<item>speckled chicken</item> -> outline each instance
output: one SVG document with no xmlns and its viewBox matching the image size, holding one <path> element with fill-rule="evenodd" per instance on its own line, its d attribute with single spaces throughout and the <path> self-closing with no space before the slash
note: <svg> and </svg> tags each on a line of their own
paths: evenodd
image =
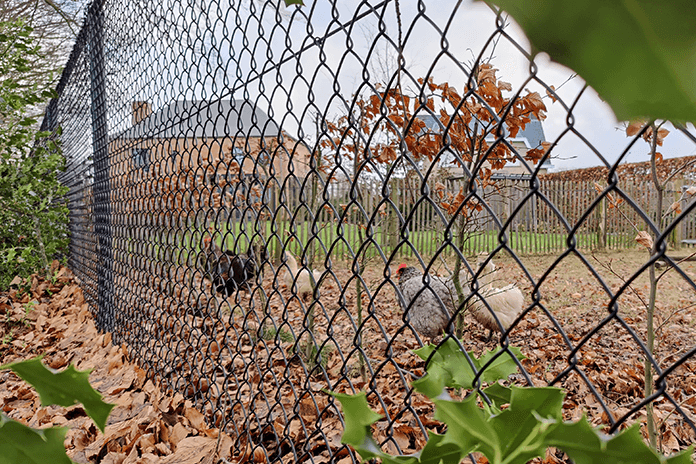
<svg viewBox="0 0 696 464">
<path fill-rule="evenodd" d="M 442 334 L 447 328 L 453 309 L 449 288 L 439 279 L 431 276 L 428 286 L 424 289 L 423 274 L 415 268 L 401 264 L 397 270 L 399 288 L 403 297 L 407 319 L 411 327 L 424 337 L 433 338 Z"/>
</svg>

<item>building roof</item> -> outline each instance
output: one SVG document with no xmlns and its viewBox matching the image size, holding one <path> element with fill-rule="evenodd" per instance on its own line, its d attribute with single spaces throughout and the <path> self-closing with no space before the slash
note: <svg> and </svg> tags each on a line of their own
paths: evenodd
<svg viewBox="0 0 696 464">
<path fill-rule="evenodd" d="M 190 100 L 172 102 L 154 112 L 135 125 L 121 133 L 120 137 L 132 139 L 153 138 L 198 138 L 207 137 L 211 138 L 243 136 L 258 137 L 273 137 L 278 135 L 279 127 L 265 112 L 257 107 L 251 102 L 244 100 L 222 100 L 212 101 Z"/>
<path fill-rule="evenodd" d="M 520 130 L 515 138 L 511 138 L 508 140 L 520 140 L 524 142 L 527 147 L 531 149 L 539 147 L 542 142 L 546 140 L 542 124 L 534 115 L 530 115 L 530 122 L 526 124 L 525 128 Z M 418 116 L 426 125 L 428 128 L 434 132 L 438 132 L 442 129 L 442 124 L 436 116 L 430 114 Z M 485 138 L 493 140 L 494 134 L 490 134 Z"/>
<path fill-rule="evenodd" d="M 508 138 L 509 141 L 519 141 L 525 144 L 527 149 L 532 149 L 540 147 L 542 142 L 546 141 L 544 130 L 541 122 L 532 113 L 530 122 L 526 124 L 524 129 L 519 130 L 515 138 Z M 439 132 L 442 128 L 442 124 L 436 116 L 429 114 L 418 116 L 432 132 Z M 548 158 L 541 167 L 548 169 L 554 167 Z M 486 138 L 490 140 L 494 139 L 494 134 L 489 134 Z"/>
</svg>

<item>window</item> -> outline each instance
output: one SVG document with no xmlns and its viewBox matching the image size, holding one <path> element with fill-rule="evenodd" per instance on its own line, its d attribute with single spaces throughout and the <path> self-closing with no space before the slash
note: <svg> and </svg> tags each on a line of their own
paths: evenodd
<svg viewBox="0 0 696 464">
<path fill-rule="evenodd" d="M 133 163 L 136 168 L 140 168 L 146 172 L 149 170 L 150 158 L 150 152 L 149 148 L 132 148 L 132 155 Z"/>
<path fill-rule="evenodd" d="M 244 160 L 245 154 L 242 148 L 238 147 L 234 147 L 232 150 L 232 154 L 234 159 L 240 166 L 242 165 Z"/>
</svg>

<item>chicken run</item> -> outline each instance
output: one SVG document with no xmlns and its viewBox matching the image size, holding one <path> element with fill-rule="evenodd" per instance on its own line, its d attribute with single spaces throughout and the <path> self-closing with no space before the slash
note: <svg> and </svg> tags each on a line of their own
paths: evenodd
<svg viewBox="0 0 696 464">
<path fill-rule="evenodd" d="M 264 445 L 270 456 L 291 463 L 296 453 L 316 456 L 340 449 L 341 421 L 326 390 L 348 393 L 367 388 L 370 406 L 389 420 L 378 423 L 374 433 L 389 452 L 413 453 L 425 445 L 424 429 L 443 432 L 442 425 L 432 417 L 433 405 L 423 396 L 409 389 L 410 382 L 425 373 L 425 364 L 412 350 L 453 332 L 450 320 L 457 296 L 446 266 L 430 268 L 426 288 L 421 266 L 415 262 L 387 265 L 372 262 L 357 278 L 352 262 L 334 262 L 331 268 L 310 269 L 288 252 L 277 264 L 269 258 L 254 260 L 256 271 L 247 274 L 247 283 L 227 296 L 212 289 L 221 285 L 214 266 L 194 275 L 193 285 L 202 291 L 187 293 L 191 277 L 179 275 L 180 284 L 159 310 L 151 306 L 154 317 L 144 329 L 155 333 L 146 346 L 133 345 L 144 365 L 165 374 L 163 380 L 178 386 L 187 396 L 201 400 L 213 425 L 224 425 L 224 417 L 236 417 L 230 435 Z M 555 256 L 522 258 L 535 280 L 551 269 L 544 279 L 539 304 L 529 309 L 533 287 L 514 258 L 502 253 L 469 257 L 470 269 L 459 274 L 467 295 L 462 345 L 478 355 L 497 344 L 488 340 L 492 329 L 527 356 L 521 363 L 536 386 L 555 384 L 568 391 L 563 410 L 569 421 L 586 413 L 595 425 L 609 425 L 642 400 L 643 361 L 630 333 L 616 321 L 607 324 L 578 348 L 579 371 L 557 378 L 569 368 L 566 335 L 573 344 L 585 339 L 606 316 L 608 299 L 584 263 L 571 255 L 555 265 Z M 687 294 L 680 299 L 676 290 L 663 292 L 658 303 L 663 330 L 655 355 L 658 360 L 674 361 L 673 346 L 686 347 L 696 334 Z M 675 451 L 696 440 L 692 431 L 667 400 L 658 399 L 654 406 L 662 420 L 661 439 Z M 690 359 L 676 369 L 667 390 L 693 420 L 696 416 L 696 362 Z M 619 275 L 629 275 L 644 263 L 644 254 L 593 255 L 601 275 L 616 291 L 622 283 Z M 643 284 L 633 292 L 624 292 L 617 302 L 628 311 L 623 317 L 639 335 L 645 336 L 643 299 L 646 291 Z M 523 374 L 510 376 L 510 383 L 529 385 Z M 357 317 L 357 287 L 361 287 L 362 320 Z M 194 315 L 182 302 L 196 294 Z M 185 341 L 181 354 L 168 349 L 178 340 Z M 673 275 L 664 281 L 675 289 L 683 288 Z M 607 408 L 600 403 L 583 377 L 591 381 Z M 683 263 L 689 276 L 696 272 L 696 265 Z M 634 415 L 624 425 L 643 420 L 644 416 Z M 422 326 L 419 317 L 434 323 Z"/>
</svg>

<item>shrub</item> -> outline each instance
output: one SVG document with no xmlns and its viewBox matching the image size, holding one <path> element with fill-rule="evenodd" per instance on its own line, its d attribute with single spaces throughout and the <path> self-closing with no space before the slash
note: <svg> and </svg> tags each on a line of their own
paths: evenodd
<svg viewBox="0 0 696 464">
<path fill-rule="evenodd" d="M 32 81 L 32 64 L 43 58 L 40 48 L 34 44 L 30 28 L 20 21 L 10 22 L 0 22 L 0 243 L 0 290 L 6 289 L 15 275 L 25 277 L 35 272 L 44 273 L 48 270 L 52 257 L 67 246 L 66 228 L 68 211 L 62 198 L 68 190 L 59 184 L 56 174 L 64 168 L 65 162 L 57 142 L 46 133 L 37 131 L 37 120 L 33 113 L 55 93 L 46 87 L 51 80 Z"/>
</svg>

